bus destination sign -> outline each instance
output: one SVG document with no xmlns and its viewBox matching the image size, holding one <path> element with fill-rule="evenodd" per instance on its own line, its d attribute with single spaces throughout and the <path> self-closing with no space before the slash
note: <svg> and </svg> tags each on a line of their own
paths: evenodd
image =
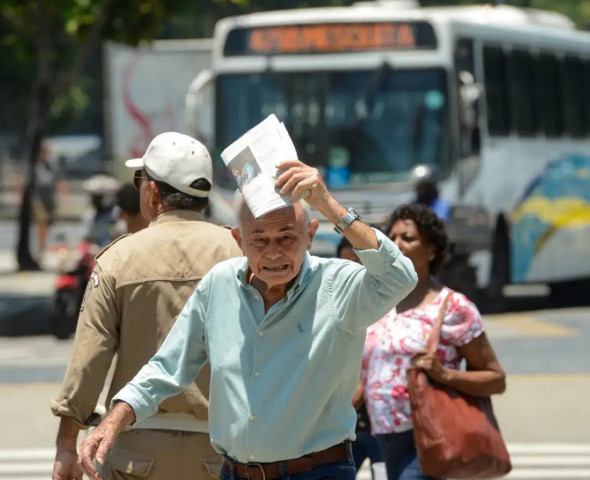
<svg viewBox="0 0 590 480">
<path fill-rule="evenodd" d="M 396 49 L 436 48 L 436 39 L 432 26 L 425 22 L 372 22 L 374 23 L 316 24 L 276 26 L 268 27 L 238 28 L 229 33 L 223 53 L 228 56 L 282 54 L 339 53 L 345 52 Z"/>
</svg>

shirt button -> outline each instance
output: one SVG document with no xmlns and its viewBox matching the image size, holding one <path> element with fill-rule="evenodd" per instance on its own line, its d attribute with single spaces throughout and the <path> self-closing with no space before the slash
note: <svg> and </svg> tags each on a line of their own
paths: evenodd
<svg viewBox="0 0 590 480">
<path fill-rule="evenodd" d="M 256 300 L 260 300 L 260 295 L 256 294 L 255 293 L 254 297 Z"/>
<path fill-rule="evenodd" d="M 256 458 L 257 457 L 253 454 L 252 453 L 249 457 L 249 460 L 255 460 Z"/>
<path fill-rule="evenodd" d="M 250 415 L 249 418 L 249 420 L 253 422 L 253 420 L 254 422 L 256 418 L 255 415 Z"/>
<path fill-rule="evenodd" d="M 254 373 L 254 377 L 257 378 L 260 376 L 260 372 L 259 371 L 255 371 Z"/>
<path fill-rule="evenodd" d="M 264 334 L 264 332 L 262 331 L 258 331 L 258 336 L 262 337 Z"/>
</svg>

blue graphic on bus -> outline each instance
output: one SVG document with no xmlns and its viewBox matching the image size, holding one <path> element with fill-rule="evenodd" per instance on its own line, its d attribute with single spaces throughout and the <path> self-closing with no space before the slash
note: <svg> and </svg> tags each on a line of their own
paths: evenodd
<svg viewBox="0 0 590 480">
<path fill-rule="evenodd" d="M 590 157 L 581 155 L 567 155 L 548 164 L 544 172 L 531 184 L 512 215 L 511 253 L 512 282 L 526 282 L 536 256 L 549 238 L 561 229 L 573 228 L 582 224 L 590 224 Z"/>
</svg>

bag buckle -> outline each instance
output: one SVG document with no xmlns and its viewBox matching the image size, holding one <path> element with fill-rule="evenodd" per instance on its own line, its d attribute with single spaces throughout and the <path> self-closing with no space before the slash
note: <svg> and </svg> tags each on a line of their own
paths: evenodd
<svg viewBox="0 0 590 480">
<path fill-rule="evenodd" d="M 250 467 L 255 467 L 259 468 L 262 474 L 262 476 L 261 480 L 266 480 L 266 476 L 264 468 L 262 464 L 258 463 L 250 463 L 246 464 L 246 478 L 249 480 L 251 479 L 250 473 L 249 471 Z M 253 479 L 251 480 L 255 480 L 257 479 Z"/>
</svg>

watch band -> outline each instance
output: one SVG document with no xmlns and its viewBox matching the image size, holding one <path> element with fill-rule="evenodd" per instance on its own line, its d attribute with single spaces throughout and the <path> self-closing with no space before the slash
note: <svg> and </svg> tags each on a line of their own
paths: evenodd
<svg viewBox="0 0 590 480">
<path fill-rule="evenodd" d="M 360 220 L 361 216 L 352 208 L 348 208 L 347 212 L 334 227 L 334 229 L 338 234 L 342 234 L 344 230 L 350 226 L 355 220 Z"/>
</svg>

